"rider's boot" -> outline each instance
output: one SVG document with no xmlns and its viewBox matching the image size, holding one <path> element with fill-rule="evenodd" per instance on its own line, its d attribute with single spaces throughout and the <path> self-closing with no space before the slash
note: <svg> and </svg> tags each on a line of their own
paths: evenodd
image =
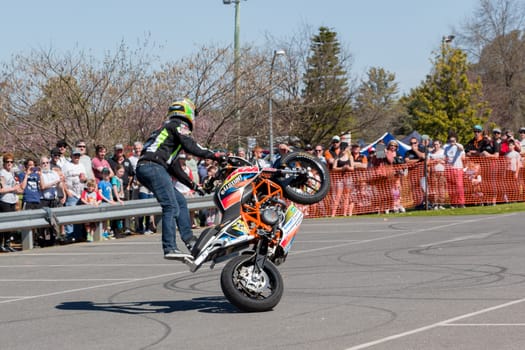
<svg viewBox="0 0 525 350">
<path fill-rule="evenodd" d="M 186 253 L 181 252 L 179 249 L 175 248 L 176 249 L 172 249 L 164 253 L 164 259 L 175 260 L 183 260 L 186 258 L 191 257 L 191 255 Z"/>
<path fill-rule="evenodd" d="M 190 252 L 194 249 L 193 248 L 197 241 L 197 238 L 194 236 L 193 235 L 190 239 L 185 242 L 187 248 Z"/>
</svg>

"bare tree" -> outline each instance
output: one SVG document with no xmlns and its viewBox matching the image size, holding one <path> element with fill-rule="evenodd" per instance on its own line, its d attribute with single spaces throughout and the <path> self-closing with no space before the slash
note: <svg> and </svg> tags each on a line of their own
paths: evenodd
<svg viewBox="0 0 525 350">
<path fill-rule="evenodd" d="M 68 53 L 61 57 L 51 50 L 32 51 L 27 57 L 16 56 L 2 74 L 4 83 L 7 87 L 2 94 L 2 136 L 16 146 L 17 153 L 28 153 L 36 156 L 52 147 L 57 139 L 64 139 L 71 144 L 77 139 L 82 138 L 93 144 L 101 142 L 121 142 L 130 138 L 127 126 L 129 121 L 129 101 L 134 92 L 134 86 L 145 76 L 145 72 L 151 59 L 147 59 L 141 50 L 131 53 L 127 47 L 122 43 L 114 54 L 107 54 L 103 61 L 99 62 L 82 52 Z"/>
<path fill-rule="evenodd" d="M 482 78 L 484 95 L 493 111 L 492 116 L 492 121 L 502 126 L 513 128 L 525 125 L 525 3 L 520 0 L 480 0 L 474 15 L 463 24 L 462 30 L 457 33 L 459 42 L 468 52 L 472 60 L 476 62 L 471 71 Z"/>
</svg>

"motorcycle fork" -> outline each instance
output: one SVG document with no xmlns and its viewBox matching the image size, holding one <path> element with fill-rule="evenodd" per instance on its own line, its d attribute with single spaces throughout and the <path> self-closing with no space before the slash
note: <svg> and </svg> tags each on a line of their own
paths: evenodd
<svg viewBox="0 0 525 350">
<path fill-rule="evenodd" d="M 260 272 L 263 271 L 264 266 L 267 259 L 269 240 L 270 241 L 268 237 L 266 236 L 262 236 L 261 239 L 258 244 L 257 247 L 255 254 L 255 265 L 258 271 L 256 272 Z"/>
</svg>

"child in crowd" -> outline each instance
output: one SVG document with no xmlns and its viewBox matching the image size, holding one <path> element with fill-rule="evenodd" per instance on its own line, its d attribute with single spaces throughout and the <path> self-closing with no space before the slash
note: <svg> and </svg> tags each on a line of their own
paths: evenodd
<svg viewBox="0 0 525 350">
<path fill-rule="evenodd" d="M 123 177 L 125 173 L 125 167 L 121 164 L 117 164 L 115 168 L 115 175 L 110 179 L 112 190 L 112 197 L 113 203 L 118 203 L 122 204 L 125 197 L 124 190 L 123 181 Z M 111 220 L 111 227 L 114 232 L 120 233 L 123 229 L 123 222 L 122 218 L 117 220 Z"/>
<path fill-rule="evenodd" d="M 372 201 L 374 196 L 374 192 L 372 186 L 368 184 L 365 180 L 361 180 L 358 185 L 354 189 L 352 193 L 353 202 L 356 203 L 357 213 L 365 213 L 371 211 L 372 205 Z"/>
<path fill-rule="evenodd" d="M 112 197 L 114 202 L 119 202 L 117 203 L 123 204 L 123 201 L 125 197 L 123 183 L 123 177 L 125 173 L 125 169 L 123 165 L 118 163 L 115 169 L 115 175 L 111 179 L 112 191 L 113 195 Z"/>
<path fill-rule="evenodd" d="M 103 168 L 101 172 L 102 178 L 98 183 L 98 190 L 102 198 L 103 202 L 111 204 L 115 203 L 113 199 L 113 191 L 111 181 L 111 173 L 109 168 Z M 105 220 L 105 230 L 103 234 L 103 238 L 111 238 L 112 235 L 111 230 L 111 225 L 109 220 Z"/>
<path fill-rule="evenodd" d="M 114 204 L 113 197 L 113 191 L 111 182 L 110 171 L 108 168 L 104 168 L 101 173 L 102 173 L 102 178 L 99 182 L 98 185 L 98 189 L 102 197 L 104 202 L 111 204 Z"/>
<path fill-rule="evenodd" d="M 467 181 L 466 180 L 467 188 L 467 192 L 473 197 L 474 201 L 478 206 L 483 204 L 482 178 L 480 171 L 480 164 L 473 162 L 468 162 L 467 166 L 464 170 Z"/>
<path fill-rule="evenodd" d="M 401 180 L 400 178 L 396 178 L 393 185 L 391 190 L 393 203 L 393 209 L 394 213 L 404 213 L 406 209 L 402 206 L 401 199 L 401 190 L 402 192 L 401 185 Z"/>
<path fill-rule="evenodd" d="M 103 199 L 101 195 L 97 190 L 97 185 L 95 179 L 89 179 L 86 184 L 86 187 L 83 191 L 80 199 L 83 204 L 95 206 L 99 206 Z M 85 225 L 87 233 L 87 238 L 85 239 L 89 242 L 93 242 L 93 236 L 95 232 L 97 225 L 96 221 L 95 222 L 87 223 Z"/>
</svg>

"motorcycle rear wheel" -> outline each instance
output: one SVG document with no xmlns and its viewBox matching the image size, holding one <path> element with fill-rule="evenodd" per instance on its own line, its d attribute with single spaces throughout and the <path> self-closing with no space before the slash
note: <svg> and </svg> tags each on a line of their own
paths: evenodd
<svg viewBox="0 0 525 350">
<path fill-rule="evenodd" d="M 197 240 L 191 252 L 191 254 L 195 257 L 199 255 L 202 249 L 203 249 L 210 239 L 212 237 L 217 234 L 218 231 L 213 227 L 209 227 L 204 230 L 200 235 Z"/>
<path fill-rule="evenodd" d="M 330 188 L 330 176 L 327 167 L 315 156 L 308 153 L 300 152 L 294 152 L 286 155 L 281 161 L 281 165 L 291 169 L 309 169 L 307 174 L 303 174 L 296 176 L 286 176 L 277 179 L 277 182 L 282 186 L 284 194 L 287 198 L 296 203 L 303 204 L 314 204 L 324 199 Z"/>
<path fill-rule="evenodd" d="M 282 296 L 284 288 L 282 277 L 276 266 L 271 261 L 266 260 L 262 271 L 256 273 L 255 259 L 254 255 L 241 255 L 234 258 L 228 262 L 222 271 L 221 276 L 221 288 L 224 294 L 229 301 L 240 310 L 248 312 L 262 312 L 272 310 L 279 302 Z"/>
</svg>

